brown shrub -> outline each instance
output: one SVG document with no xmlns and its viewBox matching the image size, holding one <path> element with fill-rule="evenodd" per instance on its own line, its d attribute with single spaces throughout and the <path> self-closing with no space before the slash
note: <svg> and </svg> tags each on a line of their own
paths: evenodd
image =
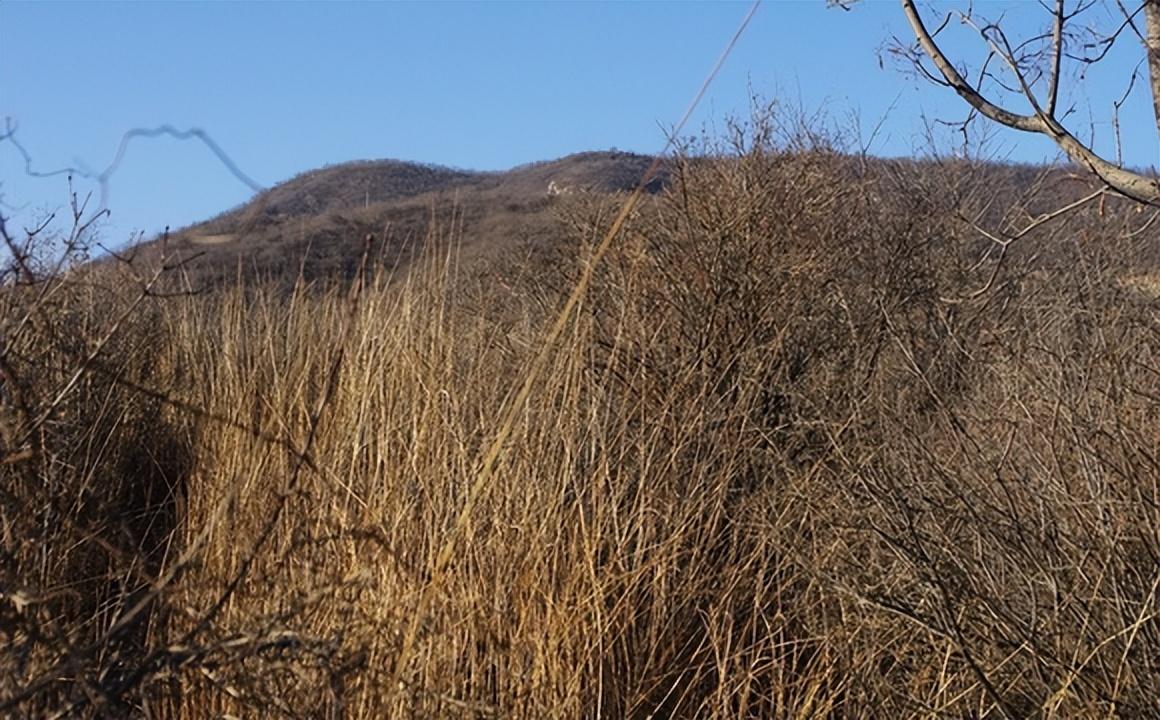
<svg viewBox="0 0 1160 720">
<path fill-rule="evenodd" d="M 571 242 L 521 249 L 515 261 L 456 263 L 456 222 L 434 223 L 420 263 L 399 282 L 291 293 L 259 287 L 168 300 L 115 333 L 68 395 L 39 458 L 6 464 L 5 545 L 5 589 L 2 705 L 4 712 L 208 716 L 810 717 L 1157 715 L 1157 621 L 1155 296 L 1146 292 L 1145 239 L 1130 207 L 1090 204 L 1037 226 L 1001 254 L 968 221 L 1009 237 L 1036 221 L 1038 204 L 1076 195 L 1057 171 L 1029 183 L 1024 173 L 955 162 L 875 161 L 844 153 L 841 142 L 768 116 L 716 144 L 687 148 L 671 165 L 669 190 L 638 207 L 513 425 L 496 472 L 469 514 L 463 508 L 482 461 L 549 320 L 609 219 L 617 197 L 576 192 L 551 203 Z M 75 317 L 76 329 L 26 337 L 19 374 L 41 399 L 62 386 L 130 299 L 71 296 L 45 317 Z M 72 580 L 91 555 L 103 565 L 80 585 Z M 451 548 L 449 571 L 433 579 L 438 554 Z M 61 508 L 59 524 L 22 508 Z M 143 612 L 128 624 L 123 611 L 148 596 Z"/>
</svg>

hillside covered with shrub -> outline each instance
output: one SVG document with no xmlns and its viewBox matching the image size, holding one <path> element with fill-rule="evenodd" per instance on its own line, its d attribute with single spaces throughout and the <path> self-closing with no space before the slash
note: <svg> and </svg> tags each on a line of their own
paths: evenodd
<svg viewBox="0 0 1160 720">
<path fill-rule="evenodd" d="M 274 189 L 254 204 L 174 235 L 161 264 L 154 249 L 4 290 L 4 460 L 0 468 L 0 715 L 36 717 L 717 717 L 1142 717 L 1160 715 L 1160 539 L 1157 535 L 1160 396 L 1156 230 L 1132 202 L 1102 194 L 1071 172 L 950 160 L 871 160 L 821 137 L 787 136 L 776 114 L 728 137 L 685 147 L 665 164 L 665 180 L 635 206 L 599 264 L 591 259 L 650 159 L 595 155 L 493 175 L 375 163 L 323 170 Z M 577 190 L 547 197 L 548 180 Z M 230 283 L 239 263 L 259 270 Z"/>
<path fill-rule="evenodd" d="M 615 151 L 578 153 L 556 160 L 521 166 L 502 172 L 475 172 L 391 160 L 345 163 L 302 174 L 265 191 L 246 204 L 210 220 L 179 231 L 170 238 L 169 252 L 178 251 L 187 259 L 182 268 L 197 284 L 218 285 L 235 283 L 239 274 L 259 281 L 292 284 L 302 275 L 310 281 L 349 280 L 357 266 L 368 234 L 378 240 L 372 268 L 405 266 L 420 251 L 437 222 L 457 224 L 462 251 L 494 255 L 523 242 L 552 246 L 560 237 L 550 210 L 554 198 L 579 193 L 613 194 L 633 191 L 653 162 L 653 157 Z M 653 194 L 665 187 L 666 171 L 661 165 L 646 187 Z"/>
</svg>

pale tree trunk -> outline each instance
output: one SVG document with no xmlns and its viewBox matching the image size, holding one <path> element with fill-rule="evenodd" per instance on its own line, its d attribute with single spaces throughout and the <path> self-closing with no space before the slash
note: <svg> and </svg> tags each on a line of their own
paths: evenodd
<svg viewBox="0 0 1160 720">
<path fill-rule="evenodd" d="M 1150 77 L 1150 86 L 1158 135 L 1160 135 L 1160 0 L 1146 0 L 1144 7 L 1146 25 L 1145 48 L 1148 55 L 1148 62 Z"/>
</svg>

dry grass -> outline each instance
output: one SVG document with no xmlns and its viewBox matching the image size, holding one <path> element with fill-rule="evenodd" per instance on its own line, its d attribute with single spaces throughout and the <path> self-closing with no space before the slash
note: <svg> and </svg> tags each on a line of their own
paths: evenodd
<svg viewBox="0 0 1160 720">
<path fill-rule="evenodd" d="M 0 598 L 0 699 L 4 713 L 213 717 L 1135 717 L 1160 715 L 1157 367 L 1156 301 L 1118 286 L 1131 250 L 1112 233 L 1084 240 L 1116 222 L 1088 207 L 1020 242 L 985 293 L 971 297 L 996 268 L 956 212 L 970 215 L 1004 190 L 970 167 L 862 163 L 813 139 L 807 152 L 761 132 L 673 166 L 673 188 L 637 211 L 522 408 L 491 482 L 459 531 L 456 526 L 482 458 L 560 300 L 615 207 L 607 196 L 569 195 L 554 208 L 574 239 L 559 259 L 541 247 L 505 272 L 456 265 L 457 224 L 433 228 L 420 265 L 392 283 L 380 274 L 364 288 L 246 288 L 135 305 L 127 290 L 103 295 L 70 284 L 6 357 L 40 408 L 91 354 L 81 382 L 27 444 L 29 457 L 4 464 L 4 596 Z M 431 568 L 450 542 L 454 559 L 433 590 Z M 414 648 L 400 652 L 410 625 L 418 627 Z M 9 319 L 28 301 L 10 292 Z M 114 338 L 94 355 L 92 338 Z"/>
</svg>

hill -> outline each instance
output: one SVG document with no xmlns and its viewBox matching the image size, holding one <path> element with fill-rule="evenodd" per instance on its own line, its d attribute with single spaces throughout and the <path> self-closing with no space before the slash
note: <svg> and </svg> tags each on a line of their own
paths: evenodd
<svg viewBox="0 0 1160 720">
<path fill-rule="evenodd" d="M 554 253 L 563 245 L 568 230 L 560 220 L 560 207 L 583 197 L 611 196 L 633 190 L 653 164 L 655 157 L 612 150 L 579 153 L 496 172 L 475 171 L 397 160 L 371 160 L 350 162 L 308 171 L 268 189 L 245 204 L 172 234 L 168 251 L 187 260 L 184 266 L 189 281 L 201 287 L 232 283 L 240 276 L 288 285 L 301 276 L 309 282 L 349 278 L 359 263 L 368 235 L 376 267 L 404 268 L 423 248 L 428 237 L 454 225 L 461 260 L 489 259 L 503 264 L 508 251 L 518 248 Z M 869 178 L 878 186 L 889 187 L 902 175 L 926 178 L 924 193 L 980 193 L 979 188 L 1006 188 L 991 198 L 979 220 L 994 227 L 1015 206 L 1032 213 L 1059 206 L 1090 190 L 1090 184 L 1062 169 L 1045 172 L 1043 168 L 995 163 L 870 158 L 835 153 L 833 168 L 840 168 L 843 184 Z M 657 194 L 669 186 L 674 170 L 666 161 L 645 186 L 648 193 Z M 736 162 L 725 162 L 709 173 L 723 183 L 742 170 Z M 710 154 L 682 159 L 686 166 L 716 162 Z M 146 254 L 158 252 L 157 242 L 144 247 Z"/>
<path fill-rule="evenodd" d="M 598 264 L 583 250 L 605 233 L 637 158 L 590 154 L 491 174 L 372 162 L 309 173 L 178 237 L 226 270 L 243 259 L 259 275 L 291 268 L 348 270 L 364 228 L 378 235 L 377 257 L 421 255 L 408 282 L 285 288 L 248 284 L 197 295 L 161 291 L 134 265 L 87 266 L 0 294 L 8 334 L 0 368 L 0 648 L 0 715 L 18 717 L 707 717 L 1155 717 L 1160 695 L 1156 512 L 1160 406 L 1160 284 L 1142 260 L 1160 241 L 1151 214 L 1134 204 L 1090 195 L 1091 183 L 1064 171 L 946 161 L 875 160 L 822 148 L 809 152 L 760 147 L 731 157 L 709 153 L 671 161 L 672 188 L 641 204 Z M 342 186 L 350 177 L 377 178 L 380 201 Z M 1066 216 L 1047 211 L 1087 194 Z M 465 272 L 465 255 L 488 264 Z"/>
<path fill-rule="evenodd" d="M 170 245 L 185 255 L 197 255 L 186 268 L 200 281 L 232 280 L 238 272 L 276 280 L 296 277 L 301 272 L 311 279 L 350 274 L 361 255 L 364 238 L 370 234 L 380 243 L 374 250 L 381 261 L 393 266 L 408 259 L 427 235 L 433 222 L 460 222 L 465 244 L 486 246 L 491 251 L 533 237 L 552 233 L 550 211 L 554 197 L 582 192 L 604 194 L 632 191 L 655 159 L 650 156 L 615 151 L 579 153 L 551 161 L 528 164 L 501 172 L 481 172 L 394 160 L 357 161 L 309 171 L 265 191 L 246 204 L 173 234 Z M 649 192 L 659 192 L 666 184 L 664 169 L 646 186 Z"/>
</svg>

